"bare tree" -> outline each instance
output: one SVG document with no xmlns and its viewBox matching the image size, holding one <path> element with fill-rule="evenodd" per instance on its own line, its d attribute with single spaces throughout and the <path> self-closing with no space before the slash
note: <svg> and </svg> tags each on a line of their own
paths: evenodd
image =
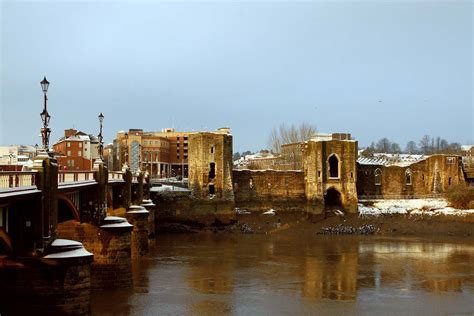
<svg viewBox="0 0 474 316">
<path fill-rule="evenodd" d="M 412 141 L 409 141 L 406 146 L 405 151 L 408 154 L 416 154 L 418 152 L 418 148 L 417 147 L 416 142 Z"/>
<path fill-rule="evenodd" d="M 431 154 L 432 150 L 431 143 L 431 137 L 427 135 L 424 135 L 420 141 L 419 144 L 421 153 L 426 154 Z"/>
<path fill-rule="evenodd" d="M 269 137 L 268 144 L 270 148 L 272 153 L 277 154 L 281 154 L 281 146 L 284 144 L 296 143 L 306 141 L 310 139 L 315 134 L 317 130 L 315 126 L 306 122 L 304 122 L 297 126 L 293 125 L 288 126 L 283 123 L 278 126 L 280 127 L 274 127 L 271 132 Z"/>
<path fill-rule="evenodd" d="M 284 124 L 280 124 L 278 128 L 273 128 L 270 134 L 268 144 L 273 154 L 280 155 L 277 162 L 277 169 L 292 169 L 297 170 L 302 168 L 301 147 L 301 143 L 312 138 L 316 132 L 316 127 L 309 123 L 304 122 L 297 126 L 293 125 L 288 126 Z M 284 150 L 281 150 L 283 146 Z"/>
<path fill-rule="evenodd" d="M 391 149 L 391 143 L 389 139 L 385 137 L 380 139 L 379 140 L 376 144 L 376 146 L 375 148 L 377 153 L 390 153 Z"/>
</svg>

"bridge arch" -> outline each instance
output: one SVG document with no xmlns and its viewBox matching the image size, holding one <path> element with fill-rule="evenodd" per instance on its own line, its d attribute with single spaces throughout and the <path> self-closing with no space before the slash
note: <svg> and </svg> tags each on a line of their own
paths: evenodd
<svg viewBox="0 0 474 316">
<path fill-rule="evenodd" d="M 67 197 L 61 194 L 58 198 L 58 223 L 59 223 L 70 220 L 75 220 L 79 221 L 80 219 L 80 215 L 79 211 L 74 203 Z"/>
<path fill-rule="evenodd" d="M 7 232 L 0 228 L 0 254 L 3 253 L 9 253 L 13 251 L 13 247 L 11 238 Z"/>
</svg>

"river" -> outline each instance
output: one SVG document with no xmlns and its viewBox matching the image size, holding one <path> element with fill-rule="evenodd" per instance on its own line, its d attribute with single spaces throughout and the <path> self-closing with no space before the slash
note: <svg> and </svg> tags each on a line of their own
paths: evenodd
<svg viewBox="0 0 474 316">
<path fill-rule="evenodd" d="M 273 235 L 253 234 L 206 233 L 158 236 L 149 256 L 133 263 L 134 288 L 129 290 L 97 291 L 92 294 L 92 311 L 94 315 L 218 315 L 222 314 L 241 315 L 411 315 L 447 315 L 451 314 L 474 315 L 474 239 L 466 237 L 384 237 L 324 236 L 313 234 L 287 233 Z"/>
</svg>

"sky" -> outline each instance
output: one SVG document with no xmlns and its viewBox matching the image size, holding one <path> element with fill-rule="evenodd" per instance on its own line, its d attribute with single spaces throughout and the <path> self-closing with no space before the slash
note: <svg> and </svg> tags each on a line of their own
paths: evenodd
<svg viewBox="0 0 474 316">
<path fill-rule="evenodd" d="M 51 82 L 48 93 L 48 110 L 51 116 L 52 144 L 62 136 L 64 129 L 73 128 L 97 135 L 99 127 L 97 116 L 103 112 L 105 143 L 111 142 L 118 131 L 133 128 L 156 131 L 169 126 L 179 130 L 211 130 L 221 127 L 231 127 L 235 151 L 256 150 L 267 147 L 269 133 L 274 126 L 307 122 L 314 124 L 319 132 L 349 132 L 363 147 L 384 136 L 404 146 L 409 139 L 417 141 L 426 134 L 465 144 L 474 143 L 473 66 L 473 1 L 206 1 L 23 1 L 0 0 L 0 73 L 0 145 L 41 143 L 39 132 L 42 124 L 39 114 L 44 107 L 40 82 L 44 75 Z"/>
</svg>

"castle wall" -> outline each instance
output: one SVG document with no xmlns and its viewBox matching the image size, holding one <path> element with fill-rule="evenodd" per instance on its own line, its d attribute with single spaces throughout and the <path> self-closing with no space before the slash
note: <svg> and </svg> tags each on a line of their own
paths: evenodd
<svg viewBox="0 0 474 316">
<path fill-rule="evenodd" d="M 219 199 L 233 201 L 232 174 L 232 136 L 227 134 L 217 133 L 203 132 L 190 135 L 188 148 L 189 156 L 189 186 L 194 197 L 201 199 Z M 214 164 L 214 177 L 212 178 L 210 174 L 211 168 L 211 164 Z M 210 186 L 214 185 L 214 194 L 211 194 Z"/>
<path fill-rule="evenodd" d="M 233 170 L 234 190 L 234 195 L 236 203 L 250 201 L 255 201 L 263 199 L 272 200 L 305 200 L 304 172 L 300 171 L 253 170 Z"/>
<path fill-rule="evenodd" d="M 390 166 L 374 165 L 358 165 L 358 175 L 357 190 L 360 197 L 397 198 L 422 198 L 445 193 L 452 187 L 466 182 L 461 167 L 461 158 L 457 156 L 441 155 L 433 155 L 407 166 L 398 166 L 394 165 Z M 379 186 L 375 184 L 375 169 L 381 169 L 381 182 Z M 411 172 L 411 184 L 407 183 L 406 178 L 406 172 L 408 168 Z"/>
<path fill-rule="evenodd" d="M 307 200 L 314 204 L 324 204 L 324 199 L 328 190 L 332 188 L 340 192 L 342 207 L 349 211 L 356 211 L 358 201 L 357 197 L 356 182 L 357 176 L 356 171 L 357 149 L 357 142 L 349 140 L 325 140 L 323 141 L 311 141 L 307 142 L 302 146 L 303 154 L 303 165 L 305 177 L 305 190 Z M 338 166 L 338 176 L 331 178 L 329 158 L 333 155 L 337 156 Z"/>
</svg>

